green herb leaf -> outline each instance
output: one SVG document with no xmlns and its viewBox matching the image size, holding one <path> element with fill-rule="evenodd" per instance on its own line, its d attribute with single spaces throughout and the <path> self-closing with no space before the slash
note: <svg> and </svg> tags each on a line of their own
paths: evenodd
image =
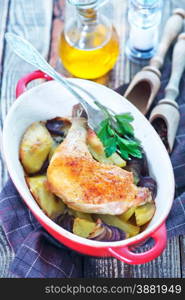
<svg viewBox="0 0 185 300">
<path fill-rule="evenodd" d="M 107 127 L 107 132 L 108 132 L 110 136 L 114 137 L 115 136 L 115 132 L 111 127 L 109 124 Z"/>
<path fill-rule="evenodd" d="M 110 136 L 107 128 L 108 128 L 109 123 L 109 119 L 107 119 L 103 120 L 100 124 L 100 127 L 97 133 L 98 136 L 104 145 L 104 140 L 105 142 L 108 138 L 109 139 Z"/>
<path fill-rule="evenodd" d="M 107 157 L 111 156 L 112 154 L 116 152 L 117 148 L 117 144 L 116 141 L 117 143 L 117 138 L 115 137 L 111 137 L 113 138 L 110 138 L 106 141 L 104 145 L 105 147 L 105 153 Z"/>
<path fill-rule="evenodd" d="M 141 159 L 142 158 L 142 154 L 140 149 L 133 149 L 135 150 L 131 150 L 129 151 L 130 155 L 134 156 L 132 157 L 140 158 Z"/>
<path fill-rule="evenodd" d="M 132 136 L 134 135 L 134 129 L 132 125 L 129 123 L 133 121 L 133 116 L 132 118 L 131 114 L 127 113 L 128 114 L 116 115 L 115 116 L 116 121 L 117 119 L 117 123 L 119 126 L 119 134 L 121 131 L 122 135 L 128 134 Z"/>
<path fill-rule="evenodd" d="M 117 136 L 117 137 L 120 142 L 120 143 L 125 144 L 123 145 L 129 148 L 137 148 L 139 145 L 137 142 L 131 139 L 128 140 L 128 139 L 123 138 L 119 136 Z"/>
<path fill-rule="evenodd" d="M 119 146 L 120 153 L 122 158 L 126 160 L 129 160 L 129 155 L 127 149 L 125 149 L 125 148 L 121 146 L 120 148 Z"/>
<path fill-rule="evenodd" d="M 122 137 L 117 136 L 118 145 L 120 149 L 120 151 L 127 151 L 128 155 L 130 155 L 134 157 L 141 158 L 142 158 L 142 155 L 140 147 L 136 141 L 131 140 L 127 140 L 124 138 L 120 138 Z"/>
<path fill-rule="evenodd" d="M 100 123 L 100 127 L 97 133 L 98 136 L 102 142 L 105 148 L 105 152 L 107 157 L 111 156 L 114 152 L 118 151 L 123 159 L 129 160 L 131 156 L 139 158 L 142 158 L 142 150 L 140 141 L 134 137 L 134 129 L 131 123 L 134 119 L 131 113 L 126 113 L 117 115 L 113 115 L 108 111 L 106 107 L 105 107 L 98 103 L 99 108 L 103 111 L 107 118 Z"/>
<path fill-rule="evenodd" d="M 134 121 L 134 118 L 130 112 L 127 113 L 115 115 L 115 118 L 120 120 L 121 121 L 131 122 Z"/>
</svg>

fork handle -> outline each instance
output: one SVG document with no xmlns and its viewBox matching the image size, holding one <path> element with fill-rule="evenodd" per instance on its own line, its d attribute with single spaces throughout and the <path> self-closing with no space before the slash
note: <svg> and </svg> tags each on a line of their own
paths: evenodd
<svg viewBox="0 0 185 300">
<path fill-rule="evenodd" d="M 73 87 L 77 88 L 91 99 L 91 105 L 87 102 L 85 102 L 85 108 L 86 106 L 88 112 L 89 126 L 93 128 L 95 130 L 97 129 L 97 125 L 104 119 L 104 115 L 101 111 L 97 105 L 97 109 L 95 103 L 93 108 L 92 109 L 92 104 L 96 102 L 97 100 L 94 96 L 83 88 L 77 85 L 72 82 L 70 82 L 70 85 Z M 39 79 L 52 80 L 54 79 L 42 71 L 41 70 L 37 70 L 28 74 L 19 80 L 16 87 L 16 98 L 17 98 L 26 91 L 27 86 L 32 80 Z"/>
<path fill-rule="evenodd" d="M 163 65 L 165 56 L 169 48 L 172 43 L 176 38 L 181 31 L 182 31 L 184 19 L 185 17 L 185 10 L 183 9 L 177 8 L 179 9 L 174 10 L 173 14 L 168 20 L 165 25 L 164 31 L 163 32 L 162 39 L 160 43 L 156 54 L 150 61 L 150 66 L 160 69 Z"/>
</svg>

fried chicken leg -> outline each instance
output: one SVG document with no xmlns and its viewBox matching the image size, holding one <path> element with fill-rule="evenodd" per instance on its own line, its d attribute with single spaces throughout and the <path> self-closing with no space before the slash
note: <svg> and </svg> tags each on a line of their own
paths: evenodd
<svg viewBox="0 0 185 300">
<path fill-rule="evenodd" d="M 146 202 L 149 198 L 149 190 L 145 188 L 137 188 L 133 183 L 133 174 L 121 168 L 114 165 L 106 165 L 95 160 L 89 152 L 87 144 L 87 120 L 83 118 L 73 118 L 71 127 L 64 141 L 58 147 L 51 160 L 47 171 L 48 187 L 50 191 L 62 199 L 66 204 L 68 206 L 76 210 L 91 213 L 108 214 L 117 215 L 122 213 L 132 206 L 136 206 Z"/>
</svg>

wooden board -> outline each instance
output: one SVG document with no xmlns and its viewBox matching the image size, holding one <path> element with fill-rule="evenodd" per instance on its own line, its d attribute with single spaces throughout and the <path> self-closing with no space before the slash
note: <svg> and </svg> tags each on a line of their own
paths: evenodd
<svg viewBox="0 0 185 300">
<path fill-rule="evenodd" d="M 185 278 L 185 237 L 183 236 L 181 236 L 180 239 L 180 248 L 181 262 L 181 266 L 182 278 Z"/>
<path fill-rule="evenodd" d="M 6 27 L 6 31 L 12 32 L 22 36 L 31 41 L 36 48 L 47 58 L 49 53 L 50 45 L 50 36 L 52 16 L 52 0 L 34 0 L 30 1 L 20 0 L 10 0 L 9 13 L 9 19 L 6 18 L 7 14 L 8 0 L 0 0 L 0 18 L 3 17 L 3 23 L 1 35 L 1 46 L 5 29 Z M 15 88 L 18 81 L 21 77 L 33 70 L 33 67 L 18 58 L 6 44 L 3 60 L 3 65 L 1 87 L 1 120 L 3 121 L 11 104 L 15 99 Z M 12 276 L 8 271 L 8 266 L 14 255 L 6 241 L 4 234 L 0 229 L 0 277 L 10 277 Z M 3 186 L 7 178 L 7 172 L 1 159 L 0 166 L 0 189 Z"/>
<path fill-rule="evenodd" d="M 160 257 L 153 261 L 144 265 L 134 266 L 128 265 L 116 260 L 117 259 L 106 258 L 100 259 L 85 257 L 84 262 L 84 267 L 85 277 L 100 277 L 131 278 L 179 278 L 182 276 L 181 271 L 181 262 L 179 239 L 178 237 L 169 241 L 166 249 Z M 115 68 L 112 74 L 112 84 L 108 84 L 113 88 L 115 88 L 121 84 L 129 82 L 137 72 L 141 69 L 142 65 L 135 64 L 130 62 L 126 57 L 123 51 Z M 125 48 L 125 43 L 128 32 L 128 25 L 125 19 L 126 11 L 126 5 L 121 12 L 121 7 L 117 18 L 117 22 L 121 25 L 117 27 L 119 35 L 121 32 L 121 43 Z M 161 27 L 163 27 L 165 21 L 174 8 L 179 7 L 185 8 L 185 4 L 184 1 L 166 1 L 163 10 L 163 17 Z M 183 245 L 180 250 L 184 251 Z M 120 5 L 122 5 L 121 0 Z"/>
<path fill-rule="evenodd" d="M 0 228 L 0 277 L 6 276 L 8 273 L 9 261 L 11 260 L 11 256 L 13 255 L 9 246 L 4 235 L 4 233 L 1 227 Z M 0 3 L 0 18 L 1 22 L 0 27 L 0 87 L 1 85 L 2 65 L 3 52 L 4 48 L 4 35 L 5 33 L 8 20 L 8 15 L 9 1 L 7 0 L 2 0 Z M 1 135 L 0 137 L 0 150 L 1 148 Z M 0 166 L 2 169 L 2 163 Z"/>
<path fill-rule="evenodd" d="M 65 0 L 54 0 L 53 26 L 51 32 L 52 0 L 32 0 L 28 1 L 22 0 L 10 0 L 9 13 L 7 15 L 8 0 L 1 0 L 0 5 L 0 20 L 4 25 L 0 27 L 0 34 L 6 30 L 21 34 L 32 42 L 36 47 L 44 56 L 49 58 L 50 63 L 63 73 L 65 71 L 61 66 L 57 51 L 58 41 L 64 22 L 64 6 Z M 132 266 L 121 262 L 112 258 L 99 258 L 85 257 L 83 262 L 84 276 L 93 278 L 97 277 L 128 278 L 174 278 L 185 277 L 185 241 L 184 237 L 176 237 L 168 242 L 167 248 L 161 256 L 155 260 L 144 265 Z M 128 34 L 128 26 L 126 18 L 127 10 L 127 1 L 117 0 L 111 2 L 114 9 L 114 14 L 115 26 L 118 32 L 120 38 L 121 52 L 117 63 L 113 71 L 104 78 L 97 80 L 100 82 L 108 85 L 112 88 L 117 88 L 120 84 L 129 82 L 136 72 L 140 70 L 141 66 L 130 63 L 125 54 L 125 46 Z M 6 46 L 3 59 L 3 68 L 1 88 L 1 107 L 2 119 L 4 120 L 8 109 L 15 98 L 15 87 L 18 79 L 33 69 L 31 66 L 25 63 L 15 56 L 10 49 Z M 8 273 L 8 263 L 13 259 L 13 254 L 4 236 L 2 230 L 0 230 L 0 277 L 11 277 L 12 275 Z M 185 8 L 185 0 L 169 0 L 164 3 L 163 23 L 175 7 L 181 7 Z M 2 162 L 0 165 L 0 187 L 2 187 L 7 177 L 7 173 Z M 0 58 L 2 57 L 2 47 L 1 45 Z M 52 39 L 50 47 L 50 32 Z M 0 38 L 3 42 L 3 34 Z M 40 35 L 43 38 L 39 39 Z"/>
<path fill-rule="evenodd" d="M 185 278 L 185 235 L 183 236 L 181 236 L 179 240 L 180 244 L 180 248 L 181 262 L 181 274 L 182 278 Z M 177 7 L 181 7 L 185 9 L 185 1 L 183 0 L 173 0 L 171 4 L 171 8 L 172 10 L 176 8 Z M 185 22 L 184 24 L 184 32 L 185 30 Z"/>
<path fill-rule="evenodd" d="M 3 65 L 2 66 L 3 61 L 4 47 L 4 38 L 8 21 L 9 2 L 9 0 L 2 0 L 0 3 L 0 21 L 1 19 L 0 28 L 0 88 L 1 86 L 1 80 Z M 0 155 L 2 155 L 2 137 L 1 132 L 2 124 L 2 120 L 0 120 Z M 0 165 L 0 169 L 2 167 L 1 163 Z M 1 89 L 0 91 L 0 97 L 1 95 Z M 2 157 L 1 158 L 2 160 Z"/>
<path fill-rule="evenodd" d="M 49 53 L 50 43 L 50 32 L 52 16 L 52 0 L 45 1 L 43 0 L 38 2 L 37 0 L 28 1 L 20 0 L 11 0 L 10 4 L 9 17 L 9 21 L 7 27 L 7 31 L 20 35 L 31 41 L 36 48 L 47 58 Z M 1 110 L 2 122 L 3 122 L 8 110 L 12 103 L 15 99 L 15 90 L 18 80 L 26 74 L 35 69 L 15 55 L 7 44 L 5 47 L 5 54 L 3 64 L 4 68 L 3 69 L 1 89 Z M 7 174 L 4 168 L 1 171 L 1 178 L 0 187 L 3 185 L 7 178 Z M 42 36 L 42 39 L 37 37 Z"/>
<path fill-rule="evenodd" d="M 0 5 L 0 18 L 1 22 L 0 31 L 0 66 L 2 65 L 2 61 L 4 45 L 4 35 L 5 33 L 8 20 L 8 14 L 9 0 L 1 0 Z M 1 76 L 2 67 L 0 69 L 0 74 Z"/>
<path fill-rule="evenodd" d="M 101 277 L 105 278 L 109 277 L 114 278 L 180 278 L 181 276 L 180 260 L 180 256 L 178 238 L 169 241 L 166 249 L 162 255 L 155 260 L 146 264 L 142 265 L 138 265 L 134 266 L 122 263 L 116 259 L 108 258 L 93 258 L 85 257 L 84 264 L 84 276 L 90 278 Z"/>
</svg>

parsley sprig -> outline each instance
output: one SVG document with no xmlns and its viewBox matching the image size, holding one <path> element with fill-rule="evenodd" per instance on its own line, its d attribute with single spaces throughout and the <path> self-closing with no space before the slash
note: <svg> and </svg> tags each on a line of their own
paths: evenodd
<svg viewBox="0 0 185 300">
<path fill-rule="evenodd" d="M 129 160 L 131 157 L 142 158 L 142 152 L 141 145 L 140 141 L 135 138 L 134 133 L 134 129 L 131 123 L 134 119 L 131 113 L 127 113 L 114 115 L 105 107 L 98 102 L 96 103 L 99 107 L 105 114 L 105 118 L 100 124 L 97 133 L 98 136 L 102 142 L 105 148 L 105 152 L 107 157 L 111 156 L 113 153 L 117 152 L 121 155 L 123 159 Z"/>
</svg>

